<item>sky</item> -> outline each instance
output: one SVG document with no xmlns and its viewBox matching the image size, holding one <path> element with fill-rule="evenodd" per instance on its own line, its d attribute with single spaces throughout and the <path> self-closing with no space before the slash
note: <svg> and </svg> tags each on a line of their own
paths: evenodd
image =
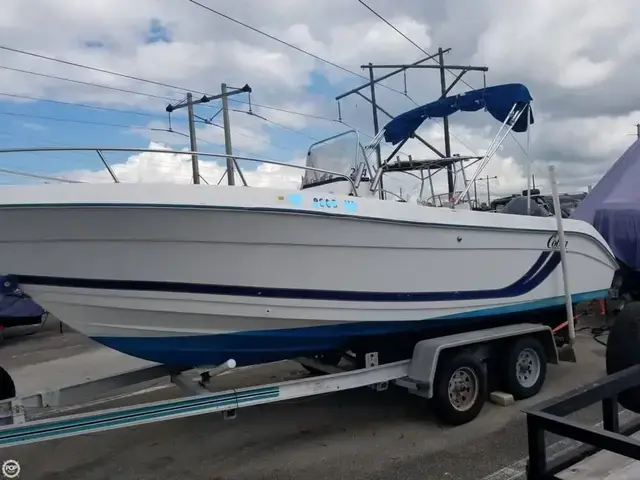
<svg viewBox="0 0 640 480">
<path fill-rule="evenodd" d="M 358 139 L 365 146 L 374 134 L 370 104 L 354 94 L 337 103 L 335 97 L 367 82 L 369 72 L 361 65 L 414 63 L 440 48 L 451 49 L 445 56 L 446 64 L 487 66 L 489 72 L 468 72 L 450 93 L 504 83 L 524 83 L 532 93 L 535 122 L 529 134 L 510 135 L 485 170 L 492 196 L 510 194 L 526 188 L 526 168 L 528 163 L 541 191 L 549 191 L 548 166 L 556 166 L 560 192 L 584 191 L 596 182 L 634 140 L 640 116 L 640 92 L 635 83 L 640 67 L 640 17 L 632 0 L 562 0 L 432 0 L 365 1 L 370 9 L 357 0 L 235 0 L 4 0 L 0 22 L 0 149 L 34 146 L 118 147 L 183 150 L 189 148 L 186 108 L 167 115 L 165 107 L 183 100 L 189 91 L 197 98 L 220 93 L 222 82 L 235 89 L 248 84 L 253 91 L 229 97 L 232 146 L 234 154 L 303 166 L 310 143 L 351 129 L 359 133 L 343 137 L 339 148 L 350 150 Z M 59 152 L 0 154 L 0 185 L 51 181 L 50 177 L 89 182 L 112 181 L 96 152 Z M 105 152 L 105 157 L 122 182 L 192 182 L 191 156 L 144 152 Z M 393 116 L 438 98 L 440 86 L 438 70 L 414 69 L 380 83 L 376 88 L 377 103 Z M 450 116 L 453 154 L 483 155 L 500 125 L 483 111 Z M 224 153 L 221 105 L 218 100 L 195 106 L 198 150 L 210 153 Z M 289 166 L 239 161 L 250 186 L 297 188 L 302 171 Z M 224 173 L 222 158 L 200 156 L 200 172 L 204 182 L 217 184 Z M 428 119 L 418 133 L 443 150 L 442 122 Z M 400 158 L 437 158 L 423 145 L 413 139 L 400 150 Z M 416 180 L 404 174 L 389 184 L 414 196 L 419 188 Z M 438 193 L 446 192 L 446 179 L 441 174 L 434 179 Z M 478 184 L 480 200 L 486 199 L 486 179 Z M 406 39 L 369 9 L 373 10 L 412 41 Z M 381 126 L 390 119 L 380 112 Z M 15 175 L 7 172 L 25 172 L 33 177 Z M 448 83 L 457 73 L 446 72 Z M 376 76 L 391 70 L 376 69 Z"/>
</svg>

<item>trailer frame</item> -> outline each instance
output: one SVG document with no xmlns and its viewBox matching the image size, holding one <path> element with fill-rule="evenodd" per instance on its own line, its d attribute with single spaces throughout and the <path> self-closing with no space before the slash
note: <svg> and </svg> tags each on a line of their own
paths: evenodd
<svg viewBox="0 0 640 480">
<path fill-rule="evenodd" d="M 544 356 L 545 363 L 559 363 L 558 355 L 551 327 L 540 324 L 522 323 L 427 339 L 416 343 L 412 358 L 380 365 L 377 351 L 365 354 L 365 367 L 350 370 L 320 363 L 311 359 L 297 359 L 299 363 L 328 372 L 320 375 L 264 385 L 217 391 L 209 390 L 217 375 L 227 372 L 236 366 L 232 360 L 210 371 L 196 372 L 190 379 L 188 371 L 172 371 L 161 365 L 139 368 L 114 376 L 109 376 L 56 391 L 47 391 L 21 398 L 15 397 L 0 402 L 0 448 L 37 442 L 216 412 L 221 412 L 224 418 L 234 418 L 239 408 L 369 386 L 377 391 L 386 390 L 391 383 L 428 400 L 434 400 L 434 381 L 437 371 L 450 360 L 454 352 L 463 353 L 479 362 L 486 360 L 493 350 L 500 352 L 505 343 L 527 337 L 535 337 L 547 352 Z M 51 408 L 73 409 L 87 406 L 74 403 L 79 399 L 86 402 L 96 395 L 150 381 L 166 375 L 189 396 L 180 398 L 49 418 L 41 418 L 56 411 Z M 469 422 L 478 414 L 487 399 L 487 395 L 477 401 L 481 402 L 475 414 L 457 424 Z M 104 402 L 115 398 L 111 396 L 100 400 Z"/>
</svg>

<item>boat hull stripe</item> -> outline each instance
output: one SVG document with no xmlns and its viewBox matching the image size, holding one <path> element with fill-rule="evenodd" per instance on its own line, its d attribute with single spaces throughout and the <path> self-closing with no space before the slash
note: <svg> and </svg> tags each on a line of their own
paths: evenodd
<svg viewBox="0 0 640 480">
<path fill-rule="evenodd" d="M 105 290 L 146 291 L 253 297 L 287 299 L 362 302 L 441 302 L 445 301 L 493 299 L 517 297 L 528 293 L 545 281 L 560 263 L 560 256 L 558 252 L 544 251 L 529 270 L 512 284 L 495 289 L 420 292 L 380 292 L 261 287 L 150 281 L 94 279 L 24 275 L 13 275 L 20 286 L 32 285 Z"/>
</svg>

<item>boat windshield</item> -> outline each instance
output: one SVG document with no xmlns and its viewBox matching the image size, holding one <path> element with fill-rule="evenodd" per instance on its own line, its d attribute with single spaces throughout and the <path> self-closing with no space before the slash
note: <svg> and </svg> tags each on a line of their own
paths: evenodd
<svg viewBox="0 0 640 480">
<path fill-rule="evenodd" d="M 357 134 L 350 131 L 313 144 L 309 149 L 306 162 L 306 166 L 340 173 L 352 176 L 357 171 L 359 163 L 363 161 L 363 157 L 361 153 L 361 148 Z M 302 179 L 302 188 L 326 184 L 338 181 L 344 181 L 344 178 L 329 173 L 307 170 Z"/>
</svg>

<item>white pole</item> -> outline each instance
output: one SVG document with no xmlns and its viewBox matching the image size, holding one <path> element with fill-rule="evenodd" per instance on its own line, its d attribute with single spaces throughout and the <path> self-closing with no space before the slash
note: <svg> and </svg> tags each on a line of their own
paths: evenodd
<svg viewBox="0 0 640 480">
<path fill-rule="evenodd" d="M 558 245 L 561 257 L 562 274 L 563 278 L 565 302 L 567 320 L 569 336 L 569 345 L 573 348 L 575 340 L 575 328 L 571 294 L 569 286 L 568 272 L 566 256 L 566 245 L 563 226 L 563 222 L 554 165 L 550 165 L 549 171 L 555 215 L 557 223 L 558 237 Z"/>
<path fill-rule="evenodd" d="M 527 166 L 526 170 L 527 180 L 527 215 L 531 215 L 531 168 L 530 161 L 527 161 Z"/>
<path fill-rule="evenodd" d="M 526 160 L 527 190 L 527 215 L 531 215 L 531 188 L 532 170 L 531 159 L 529 155 L 530 143 L 530 123 L 529 125 L 530 117 L 530 105 L 525 112 L 527 123 L 527 156 Z"/>
</svg>

